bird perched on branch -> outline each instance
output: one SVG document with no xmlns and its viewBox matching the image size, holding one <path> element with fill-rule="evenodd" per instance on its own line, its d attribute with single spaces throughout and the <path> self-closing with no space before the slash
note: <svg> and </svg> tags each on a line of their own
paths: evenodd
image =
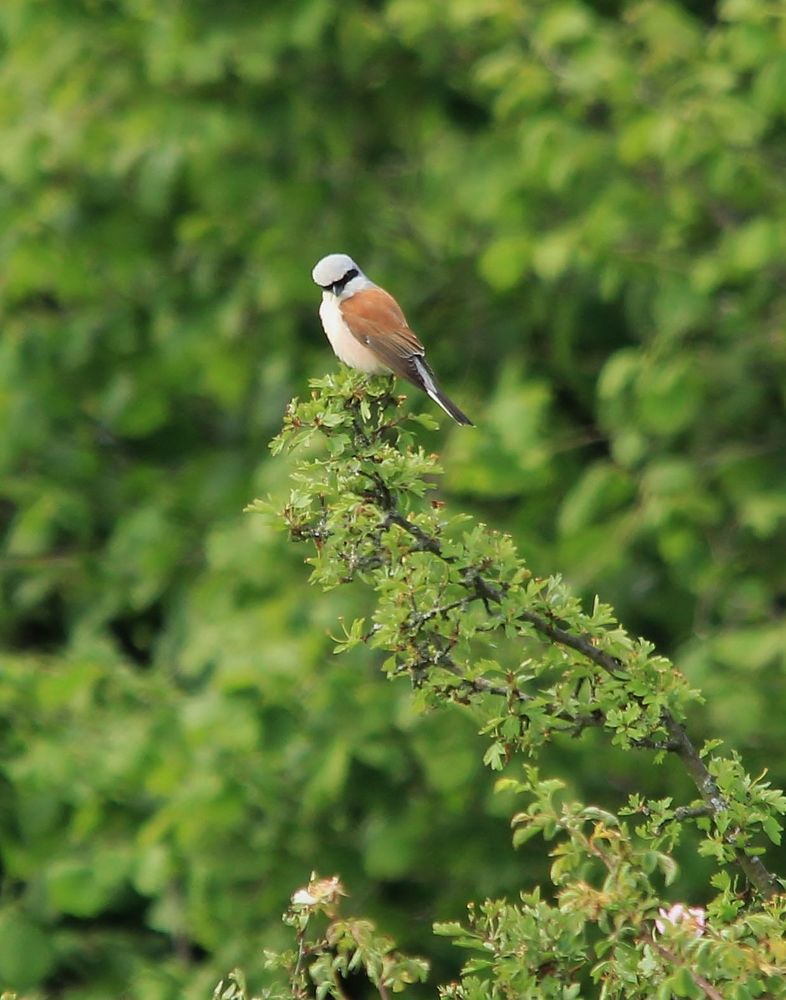
<svg viewBox="0 0 786 1000">
<path fill-rule="evenodd" d="M 392 373 L 407 380 L 424 391 L 459 424 L 472 426 L 472 422 L 439 388 L 434 374 L 425 358 L 424 347 L 410 327 L 401 308 L 391 295 L 368 278 L 347 254 L 336 253 L 323 257 L 313 268 L 312 279 L 324 291 L 319 313 L 326 334 L 337 357 L 348 366 L 370 374 Z"/>
</svg>

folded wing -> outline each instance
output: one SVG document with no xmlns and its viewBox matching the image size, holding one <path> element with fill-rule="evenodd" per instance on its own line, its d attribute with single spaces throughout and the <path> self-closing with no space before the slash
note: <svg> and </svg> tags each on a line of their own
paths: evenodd
<svg viewBox="0 0 786 1000">
<path fill-rule="evenodd" d="M 406 379 L 421 388 L 425 388 L 418 376 L 418 371 L 413 358 L 424 356 L 424 348 L 409 326 L 403 313 L 394 299 L 381 288 L 365 289 L 340 302 L 340 309 L 348 329 L 359 342 L 370 349 L 378 358 L 398 376 Z"/>
<path fill-rule="evenodd" d="M 460 424 L 472 425 L 471 421 L 438 387 L 434 374 L 424 357 L 425 352 L 422 344 L 409 326 L 403 313 L 395 299 L 382 289 L 377 287 L 363 290 L 341 301 L 339 305 L 344 321 L 351 334 L 396 375 L 405 379 L 424 391 Z"/>
</svg>

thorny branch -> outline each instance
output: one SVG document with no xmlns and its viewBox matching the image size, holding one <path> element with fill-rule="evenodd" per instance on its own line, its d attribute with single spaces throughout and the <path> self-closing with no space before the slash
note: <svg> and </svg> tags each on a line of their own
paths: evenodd
<svg viewBox="0 0 786 1000">
<path fill-rule="evenodd" d="M 380 513 L 380 520 L 366 540 L 372 543 L 372 551 L 345 553 L 349 581 L 357 572 L 382 568 L 384 560 L 379 554 L 383 537 L 393 526 L 402 530 L 413 540 L 409 552 L 427 552 L 455 568 L 457 557 L 444 552 L 440 539 L 409 519 L 399 505 L 395 490 L 385 480 L 378 467 L 378 458 L 367 453 L 356 470 L 369 484 L 359 494 Z M 683 819 L 710 815 L 723 830 L 722 817 L 729 807 L 720 789 L 682 723 L 667 709 L 661 711 L 660 722 L 667 735 L 663 740 L 646 737 L 631 740 L 633 746 L 676 754 L 697 788 L 703 804 L 698 807 L 684 807 L 676 814 Z M 512 676 L 509 686 L 495 684 L 485 678 L 468 678 L 450 656 L 451 641 L 445 636 L 441 649 L 421 642 L 416 644 L 416 658 L 405 668 L 418 684 L 436 666 L 455 676 L 457 683 L 445 684 L 446 693 L 457 701 L 465 700 L 473 694 L 486 694 L 505 699 L 509 704 L 522 706 L 522 724 L 526 724 L 526 705 L 532 699 L 516 685 Z M 576 632 L 557 617 L 521 608 L 515 617 L 551 644 L 572 650 L 618 681 L 624 681 L 629 673 L 622 660 L 596 645 L 591 636 Z M 505 602 L 505 585 L 489 581 L 482 566 L 459 566 L 459 581 L 467 594 L 452 603 L 421 613 L 415 607 L 405 627 L 417 634 L 425 624 L 439 617 L 447 620 L 452 611 L 464 610 L 479 600 L 492 618 L 492 606 Z M 781 890 L 779 882 L 758 857 L 750 856 L 740 845 L 740 829 L 732 827 L 723 831 L 724 842 L 733 850 L 737 862 L 752 887 L 768 899 Z M 354 431 L 362 450 L 374 447 L 396 428 L 398 421 L 387 422 L 370 431 L 364 424 L 359 411 L 360 397 L 353 397 L 350 406 Z M 583 714 L 554 707 L 552 716 L 566 724 L 560 731 L 578 735 L 586 728 L 606 726 L 606 718 L 599 708 Z M 325 517 L 310 526 L 285 512 L 293 537 L 312 540 L 321 549 L 329 534 Z M 391 395 L 378 400 L 383 407 L 399 401 Z"/>
<path fill-rule="evenodd" d="M 696 786 L 704 804 L 695 814 L 719 817 L 728 807 L 718 786 L 684 727 L 667 709 L 660 718 L 669 738 L 662 742 L 646 739 L 632 741 L 639 747 L 673 752 L 681 761 Z M 570 648 L 598 666 L 616 679 L 624 679 L 627 673 L 624 664 L 617 658 L 594 645 L 589 637 L 571 632 L 562 622 L 550 620 L 529 610 L 522 610 L 517 616 L 551 643 Z M 415 542 L 414 551 L 428 551 L 447 563 L 455 563 L 454 557 L 443 553 L 439 539 L 408 519 L 398 507 L 394 494 L 378 472 L 367 473 L 373 484 L 365 496 L 378 506 L 382 515 L 381 529 L 386 529 L 394 525 L 406 532 Z M 737 862 L 751 885 L 765 897 L 770 897 L 779 891 L 779 882 L 758 857 L 749 855 L 734 842 L 738 831 L 731 829 L 724 834 L 725 842 L 734 849 Z M 473 597 L 480 598 L 486 606 L 502 603 L 504 593 L 499 586 L 488 581 L 479 570 L 469 566 L 463 575 L 463 584 L 472 596 L 456 602 L 455 606 L 460 607 Z M 556 715 L 569 723 L 568 731 L 577 733 L 587 726 L 602 726 L 605 722 L 600 712 L 578 718 L 563 712 Z M 480 679 L 464 680 L 466 690 L 486 693 L 510 699 L 512 694 L 510 689 Z M 460 677 L 460 669 L 441 653 L 438 664 Z M 512 697 L 521 702 L 526 702 L 528 696 L 516 688 Z M 438 609 L 421 616 L 423 623 L 446 609 Z M 428 665 L 420 663 L 421 670 Z"/>
</svg>

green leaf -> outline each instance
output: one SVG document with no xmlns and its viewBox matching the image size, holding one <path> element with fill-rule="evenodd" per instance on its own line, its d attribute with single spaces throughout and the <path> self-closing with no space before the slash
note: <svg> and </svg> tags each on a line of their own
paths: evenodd
<svg viewBox="0 0 786 1000">
<path fill-rule="evenodd" d="M 35 988 L 44 982 L 54 964 L 55 954 L 48 933 L 39 925 L 35 923 L 19 908 L 12 906 L 6 906 L 0 912 L 0 977 L 4 986 L 16 990 L 26 990 Z"/>
</svg>

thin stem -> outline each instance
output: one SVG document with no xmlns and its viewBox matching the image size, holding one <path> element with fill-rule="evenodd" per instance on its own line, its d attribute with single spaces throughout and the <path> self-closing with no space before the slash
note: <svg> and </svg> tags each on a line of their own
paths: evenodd
<svg viewBox="0 0 786 1000">
<path fill-rule="evenodd" d="M 695 984 L 699 987 L 710 1000 L 724 1000 L 723 995 L 704 977 L 692 969 L 688 968 L 688 971 Z M 680 964 L 678 957 L 672 952 L 656 942 L 653 945 L 657 952 L 673 966 Z"/>
</svg>

